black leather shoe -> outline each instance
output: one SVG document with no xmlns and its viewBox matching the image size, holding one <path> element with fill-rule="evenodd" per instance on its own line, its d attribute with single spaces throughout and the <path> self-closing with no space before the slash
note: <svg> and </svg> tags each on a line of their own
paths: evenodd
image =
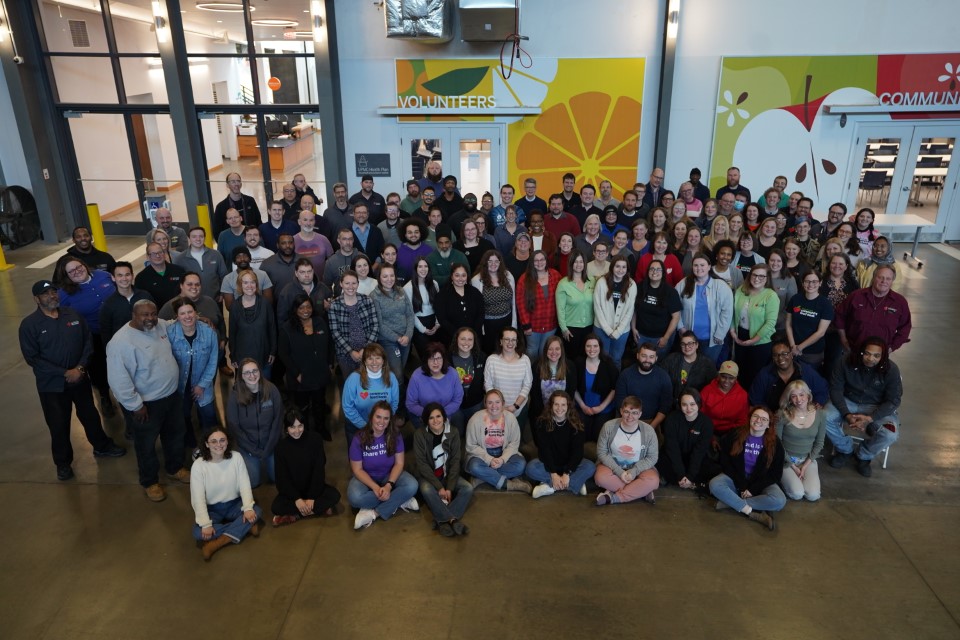
<svg viewBox="0 0 960 640">
<path fill-rule="evenodd" d="M 111 441 L 110 445 L 105 449 L 100 451 L 96 450 L 93 451 L 95 457 L 121 457 L 126 454 L 127 450 L 124 448 Z"/>
<path fill-rule="evenodd" d="M 872 473 L 871 464 L 871 460 L 857 459 L 857 470 L 860 475 L 867 478 L 871 477 Z"/>
<path fill-rule="evenodd" d="M 57 466 L 57 477 L 59 481 L 66 481 L 74 478 L 75 475 L 70 465 Z"/>
<path fill-rule="evenodd" d="M 829 464 L 832 468 L 836 468 L 838 469 L 844 467 L 851 455 L 838 452 L 835 452 L 829 462 Z"/>
</svg>

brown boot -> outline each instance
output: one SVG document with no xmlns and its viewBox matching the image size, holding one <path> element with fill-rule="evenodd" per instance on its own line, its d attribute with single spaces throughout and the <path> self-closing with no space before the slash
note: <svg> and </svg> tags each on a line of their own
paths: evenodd
<svg viewBox="0 0 960 640">
<path fill-rule="evenodd" d="M 209 561 L 218 550 L 232 543 L 231 539 L 224 535 L 220 536 L 205 542 L 201 548 L 203 557 L 205 561 Z"/>
<path fill-rule="evenodd" d="M 749 519 L 759 523 L 767 528 L 771 531 L 775 530 L 776 526 L 775 522 L 772 516 L 765 512 L 753 510 L 748 515 Z"/>
</svg>

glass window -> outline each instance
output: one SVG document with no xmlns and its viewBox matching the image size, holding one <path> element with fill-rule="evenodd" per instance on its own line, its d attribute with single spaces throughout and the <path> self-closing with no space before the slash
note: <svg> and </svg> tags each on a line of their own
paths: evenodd
<svg viewBox="0 0 960 640">
<path fill-rule="evenodd" d="M 161 59 L 155 56 L 150 57 L 120 58 L 120 65 L 127 101 L 134 104 L 168 104 L 168 99 Z"/>
<path fill-rule="evenodd" d="M 901 138 L 870 138 L 867 142 L 861 175 L 861 180 L 858 192 L 857 207 L 874 206 L 878 203 L 883 206 L 887 201 L 889 187 L 901 146 Z"/>
<path fill-rule="evenodd" d="M 461 139 L 459 153 L 460 174 L 459 185 L 461 193 L 469 193 L 482 194 L 490 188 L 491 180 L 491 144 L 489 139 Z"/>
<path fill-rule="evenodd" d="M 158 45 L 155 32 L 152 0 L 110 0 L 110 9 L 113 20 L 113 28 L 116 41 L 117 51 L 123 53 L 158 53 Z"/>
<path fill-rule="evenodd" d="M 85 114 L 80 118 L 68 119 L 81 180 L 86 202 L 98 204 L 103 219 L 131 221 L 141 220 L 139 197 L 122 116 L 118 114 Z"/>
<path fill-rule="evenodd" d="M 211 58 L 203 56 L 190 56 L 189 61 L 190 76 L 196 104 L 254 104 L 254 96 L 249 61 L 247 57 Z"/>
<path fill-rule="evenodd" d="M 441 143 L 440 139 L 412 139 L 410 149 L 412 164 L 412 173 L 413 177 L 418 179 L 426 176 L 426 166 L 431 161 L 442 162 L 442 156 Z"/>
<path fill-rule="evenodd" d="M 108 57 L 78 57 L 52 56 L 50 59 L 58 95 L 61 102 L 118 104 L 118 101 L 112 66 Z"/>
</svg>

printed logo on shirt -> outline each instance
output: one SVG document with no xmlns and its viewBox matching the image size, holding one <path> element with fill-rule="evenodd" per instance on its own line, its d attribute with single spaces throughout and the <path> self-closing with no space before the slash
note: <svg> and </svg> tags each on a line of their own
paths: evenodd
<svg viewBox="0 0 960 640">
<path fill-rule="evenodd" d="M 79 325 L 79 320 L 75 320 L 66 323 L 66 326 L 71 327 Z M 46 331 L 45 329 L 44 332 Z"/>
<path fill-rule="evenodd" d="M 361 390 L 359 394 L 360 398 L 365 400 L 370 396 L 369 391 L 365 390 Z"/>
</svg>

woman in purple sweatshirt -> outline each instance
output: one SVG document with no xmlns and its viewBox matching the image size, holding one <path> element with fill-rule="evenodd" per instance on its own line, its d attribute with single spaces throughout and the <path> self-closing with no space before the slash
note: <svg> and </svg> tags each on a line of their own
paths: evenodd
<svg viewBox="0 0 960 640">
<path fill-rule="evenodd" d="M 423 426 L 420 418 L 427 404 L 437 402 L 443 406 L 452 425 L 462 432 L 464 428 L 462 416 L 459 411 L 463 396 L 463 388 L 457 371 L 451 366 L 444 346 L 438 342 L 432 342 L 426 347 L 424 364 L 414 372 L 409 381 L 405 404 L 411 421 L 417 429 Z"/>
</svg>

